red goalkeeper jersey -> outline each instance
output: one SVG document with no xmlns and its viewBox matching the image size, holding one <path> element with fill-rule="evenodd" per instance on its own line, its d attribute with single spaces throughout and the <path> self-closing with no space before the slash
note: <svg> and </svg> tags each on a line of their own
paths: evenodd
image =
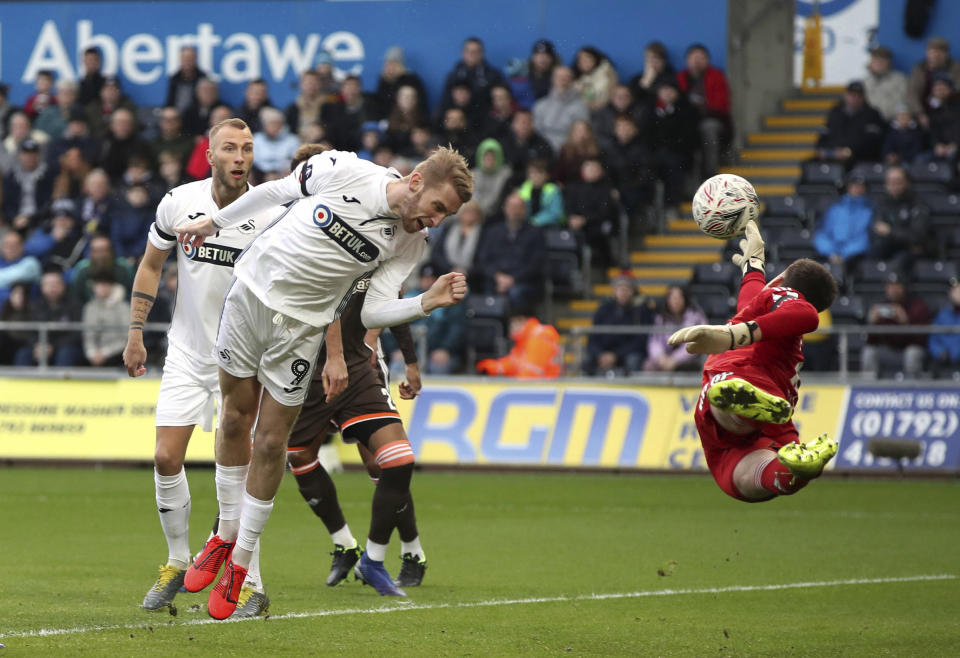
<svg viewBox="0 0 960 658">
<path fill-rule="evenodd" d="M 818 328 L 819 318 L 816 308 L 807 301 L 801 293 L 791 288 L 781 287 L 766 288 L 764 274 L 751 270 L 744 277 L 739 291 L 737 313 L 727 324 L 755 321 L 762 333 L 761 340 L 749 346 L 710 356 L 703 369 L 711 371 L 733 371 L 752 369 L 762 371 L 781 389 L 781 393 L 794 405 L 797 399 L 796 389 L 799 385 L 798 372 L 803 361 L 802 348 L 802 336 Z"/>
</svg>

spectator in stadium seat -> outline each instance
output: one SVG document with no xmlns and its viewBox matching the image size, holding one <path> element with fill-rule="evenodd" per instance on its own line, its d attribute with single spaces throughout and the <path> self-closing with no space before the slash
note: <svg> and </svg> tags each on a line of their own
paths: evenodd
<svg viewBox="0 0 960 658">
<path fill-rule="evenodd" d="M 573 72 L 565 66 L 554 67 L 551 90 L 549 94 L 535 103 L 533 109 L 534 124 L 537 130 L 550 144 L 554 152 L 558 152 L 568 135 L 571 125 L 578 120 L 589 121 L 589 110 L 579 94 L 573 87 Z"/>
<path fill-rule="evenodd" d="M 379 126 L 378 122 L 366 122 L 361 131 L 361 147 L 356 153 L 359 158 L 373 161 L 374 153 L 382 146 L 387 144 L 383 143 L 384 136 Z"/>
<path fill-rule="evenodd" d="M 447 105 L 451 104 L 453 87 L 459 82 L 466 82 L 471 89 L 474 102 L 484 112 L 490 107 L 490 88 L 505 81 L 500 71 L 488 63 L 485 57 L 483 41 L 476 37 L 468 37 L 463 44 L 460 60 L 446 77 L 441 102 Z"/>
<path fill-rule="evenodd" d="M 958 158 L 958 145 L 960 145 L 960 99 L 955 92 L 955 88 L 952 80 L 947 74 L 939 73 L 933 77 L 931 105 L 928 111 L 929 132 L 932 152 L 920 155 L 922 160 L 940 160 L 955 163 Z"/>
<path fill-rule="evenodd" d="M 442 225 L 433 244 L 430 261 L 436 271 L 443 272 L 457 271 L 466 275 L 470 286 L 481 288 L 483 283 L 476 270 L 478 248 L 482 241 L 485 214 L 475 195 L 470 201 L 462 205 L 456 216 Z"/>
<path fill-rule="evenodd" d="M 24 246 L 25 253 L 35 257 L 45 264 L 52 264 L 65 271 L 73 267 L 80 258 L 85 244 L 80 243 L 82 233 L 77 223 L 77 210 L 74 201 L 69 198 L 61 198 L 53 202 L 49 221 L 31 233 Z"/>
<path fill-rule="evenodd" d="M 33 129 L 31 121 L 27 115 L 20 111 L 16 111 L 10 116 L 9 131 L 7 136 L 3 141 L 0 156 L 0 173 L 6 174 L 13 168 L 17 161 L 21 145 L 28 140 L 32 141 L 39 145 L 42 151 L 49 140 L 48 136 L 43 132 Z"/>
<path fill-rule="evenodd" d="M 94 297 L 92 274 L 98 272 L 107 273 L 112 277 L 112 281 L 126 290 L 124 298 L 129 298 L 129 292 L 132 285 L 134 272 L 128 263 L 123 259 L 116 256 L 111 239 L 105 235 L 95 235 L 90 239 L 89 248 L 89 256 L 80 261 L 74 269 L 71 284 L 72 294 L 79 302 L 85 303 Z"/>
<path fill-rule="evenodd" d="M 77 100 L 78 96 L 78 86 L 75 81 L 64 79 L 57 82 L 57 103 L 48 105 L 40 111 L 34 123 L 34 128 L 46 134 L 52 141 L 59 138 L 63 135 L 72 112 L 82 109 Z"/>
<path fill-rule="evenodd" d="M 619 206 L 601 160 L 595 156 L 584 160 L 581 166 L 580 180 L 568 183 L 563 190 L 568 226 L 576 233 L 579 243 L 589 245 L 592 253 L 592 263 L 604 269 L 615 263 L 611 242 L 618 228 Z"/>
<path fill-rule="evenodd" d="M 222 105 L 219 94 L 218 84 L 208 78 L 203 78 L 196 83 L 194 101 L 183 114 L 183 130 L 187 135 L 200 136 L 205 135 L 210 125 L 210 116 L 216 107 Z"/>
<path fill-rule="evenodd" d="M 23 110 L 33 122 L 41 111 L 48 106 L 57 104 L 57 99 L 54 93 L 54 85 L 55 79 L 53 71 L 49 70 L 42 70 L 37 73 L 34 83 L 34 91 L 25 101 Z"/>
<path fill-rule="evenodd" d="M 848 274 L 870 247 L 871 224 L 873 213 L 872 205 L 866 195 L 866 183 L 862 176 L 854 175 L 848 177 L 846 194 L 827 209 L 814 236 L 813 244 L 820 256 L 837 265 L 843 265 Z"/>
<path fill-rule="evenodd" d="M 155 153 L 167 152 L 172 153 L 178 157 L 182 165 L 186 163 L 188 158 L 194 147 L 195 139 L 183 131 L 183 123 L 180 112 L 174 106 L 166 106 L 161 111 L 159 121 L 159 135 L 152 141 L 152 148 Z"/>
<path fill-rule="evenodd" d="M 656 95 L 657 88 L 664 82 L 675 81 L 677 75 L 669 61 L 668 52 L 665 45 L 657 40 L 647 44 L 644 51 L 644 69 L 632 78 L 627 85 L 637 102 L 642 104 L 652 103 Z"/>
<path fill-rule="evenodd" d="M 452 86 L 450 93 L 450 101 L 442 102 L 438 107 L 435 124 L 437 132 L 443 132 L 443 124 L 448 109 L 455 108 L 462 110 L 472 132 L 483 130 L 486 115 L 491 107 L 491 102 L 482 107 L 474 96 L 469 84 L 464 81 L 459 81 Z"/>
<path fill-rule="evenodd" d="M 868 334 L 867 341 L 861 352 L 861 372 L 882 376 L 891 372 L 900 372 L 909 377 L 916 377 L 921 373 L 924 362 L 927 339 L 924 335 L 897 334 Z M 902 276 L 895 272 L 891 272 L 885 286 L 885 299 L 872 305 L 867 314 L 867 324 L 879 326 L 912 325 L 925 325 L 930 323 L 930 313 L 924 301 L 920 298 L 908 294 Z"/>
<path fill-rule="evenodd" d="M 618 75 L 608 57 L 593 46 L 584 46 L 578 50 L 571 67 L 575 79 L 572 87 L 578 92 L 590 111 L 596 111 L 606 106 L 610 99 L 612 89 L 618 84 Z"/>
<path fill-rule="evenodd" d="M 907 101 L 907 78 L 903 73 L 894 69 L 892 63 L 892 52 L 886 47 L 880 46 L 871 50 L 867 76 L 864 80 L 865 97 L 868 104 L 876 109 L 886 121 L 893 121 L 899 109 Z"/>
<path fill-rule="evenodd" d="M 470 166 L 474 166 L 473 157 L 479 141 L 469 122 L 468 118 L 462 109 L 458 107 L 450 107 L 445 112 L 441 131 L 439 135 L 441 143 L 449 145 L 463 155 Z"/>
<path fill-rule="evenodd" d="M 112 194 L 110 179 L 102 169 L 95 169 L 86 175 L 84 183 L 84 194 L 79 203 L 80 220 L 85 232 L 91 234 L 99 232 L 108 234 L 110 229 L 109 225 L 115 208 L 115 204 Z"/>
<path fill-rule="evenodd" d="M 492 215 L 500 209 L 507 188 L 507 184 L 513 173 L 509 165 L 504 163 L 504 155 L 502 147 L 496 139 L 488 138 L 482 141 L 477 148 L 475 160 L 475 166 L 472 170 L 474 186 L 473 200 L 478 203 L 484 216 Z"/>
<path fill-rule="evenodd" d="M 426 114 L 427 104 L 427 98 L 424 84 L 420 76 L 406 67 L 404 51 L 400 46 L 392 46 L 386 51 L 375 94 L 379 110 L 378 118 L 383 119 L 388 118 L 396 104 L 398 92 L 401 87 L 407 86 L 412 88 L 416 95 L 416 105 Z"/>
<path fill-rule="evenodd" d="M 112 116 L 117 109 L 124 109 L 129 111 L 131 117 L 135 117 L 136 106 L 131 99 L 122 93 L 119 80 L 116 76 L 109 76 L 104 79 L 104 83 L 101 88 L 99 98 L 89 103 L 85 107 L 89 129 L 92 136 L 99 139 L 107 137 L 110 128 Z"/>
<path fill-rule="evenodd" d="M 528 62 L 527 78 L 530 94 L 523 99 L 521 105 L 530 110 L 534 103 L 549 94 L 552 82 L 553 69 L 559 64 L 559 58 L 554 45 L 550 40 L 541 39 L 534 42 Z"/>
<path fill-rule="evenodd" d="M 44 269 L 40 284 L 41 295 L 30 307 L 29 320 L 39 322 L 78 322 L 81 317 L 81 309 L 69 294 L 62 271 L 57 266 L 51 266 Z M 83 356 L 80 333 L 74 330 L 50 331 L 47 344 L 41 345 L 36 334 L 26 350 L 22 352 L 16 365 L 29 366 L 36 365 L 45 359 L 48 364 L 54 367 L 72 367 L 81 363 Z"/>
<path fill-rule="evenodd" d="M 147 235 L 154 218 L 157 201 L 152 199 L 146 186 L 139 182 L 127 187 L 118 201 L 110 223 L 110 236 L 118 258 L 126 259 L 131 265 L 135 265 L 138 257 L 144 253 Z"/>
<path fill-rule="evenodd" d="M 245 121 L 252 132 L 256 133 L 263 130 L 260 118 L 260 111 L 265 107 L 274 107 L 269 97 L 269 91 L 267 83 L 263 78 L 258 78 L 248 83 L 244 92 L 244 102 L 235 115 Z"/>
<path fill-rule="evenodd" d="M 94 47 L 89 47 L 84 50 L 83 61 L 83 69 L 84 73 L 79 83 L 78 101 L 83 107 L 100 98 L 100 91 L 105 81 L 105 79 L 101 72 L 102 61 L 102 57 L 98 48 Z"/>
<path fill-rule="evenodd" d="M 884 122 L 877 110 L 866 104 L 863 83 L 856 81 L 848 84 L 842 100 L 828 113 L 826 131 L 819 138 L 817 146 L 818 157 L 823 160 L 843 161 L 849 164 L 864 161 L 880 160 L 885 131 Z"/>
<path fill-rule="evenodd" d="M 930 334 L 928 342 L 928 350 L 933 363 L 933 368 L 935 373 L 942 376 L 951 373 L 955 379 L 960 371 L 960 334 Z M 950 283 L 948 298 L 945 304 L 941 308 L 931 324 L 939 326 L 960 326 L 960 282 L 954 279 Z"/>
<path fill-rule="evenodd" d="M 386 142 L 396 151 L 402 151 L 410 146 L 410 138 L 412 130 L 427 123 L 427 116 L 420 104 L 419 95 L 416 89 L 411 86 L 403 85 L 396 91 L 396 102 L 388 117 L 385 138 Z M 374 122 L 368 122 L 379 132 L 381 128 Z M 368 126 L 364 126 L 365 131 Z"/>
<path fill-rule="evenodd" d="M 929 209 L 920 203 L 911 189 L 909 177 L 904 169 L 898 166 L 891 166 L 885 171 L 884 195 L 877 204 L 873 216 L 870 256 L 876 259 L 887 261 L 893 270 L 906 271 L 911 266 L 913 259 L 934 253 L 929 232 Z"/>
<path fill-rule="evenodd" d="M 933 37 L 927 43 L 924 60 L 918 63 L 912 68 L 908 82 L 907 104 L 910 110 L 924 128 L 929 126 L 928 112 L 931 108 L 933 99 L 932 95 L 933 79 L 939 73 L 944 73 L 952 80 L 954 87 L 960 85 L 960 63 L 950 57 L 950 46 L 948 40 L 938 37 Z"/>
<path fill-rule="evenodd" d="M 532 309 L 541 299 L 543 292 L 545 258 L 546 254 L 541 229 L 533 226 L 528 221 L 526 204 L 519 194 L 515 192 L 507 196 L 503 208 L 504 221 L 491 224 L 484 230 L 476 261 L 487 294 L 507 295 L 512 311 Z"/>
<path fill-rule="evenodd" d="M 586 374 L 611 377 L 625 375 L 642 370 L 647 356 L 647 337 L 643 334 L 606 334 L 592 333 L 589 337 L 587 349 L 586 361 L 583 365 Z M 619 275 L 612 280 L 613 296 L 601 304 L 593 316 L 594 327 L 613 326 L 646 326 L 653 323 L 653 315 L 649 307 L 642 301 L 637 299 L 635 283 L 628 275 Z"/>
<path fill-rule="evenodd" d="M 286 119 L 289 130 L 303 139 L 308 126 L 321 119 L 323 108 L 329 98 L 321 93 L 319 76 L 316 71 L 309 69 L 300 74 L 299 85 L 299 92 L 295 99 L 286 107 L 285 112 Z"/>
<path fill-rule="evenodd" d="M 29 139 L 20 143 L 17 161 L 9 173 L 3 177 L 2 190 L 2 210 L 5 221 L 14 229 L 24 231 L 35 228 L 39 219 L 46 210 L 51 198 L 55 173 L 41 160 L 40 145 Z"/>
<path fill-rule="evenodd" d="M 141 137 L 137 130 L 136 120 L 133 112 L 124 108 L 119 108 L 110 116 L 110 130 L 104 141 L 103 150 L 100 160 L 101 167 L 110 177 L 114 183 L 119 183 L 130 159 L 136 156 L 148 161 L 150 169 L 154 167 L 155 157 L 153 150 L 149 143 Z"/>
<path fill-rule="evenodd" d="M 668 342 L 671 331 L 660 334 L 650 334 L 647 344 L 648 356 L 643 369 L 649 372 L 655 371 L 664 372 L 699 370 L 703 362 L 695 355 L 687 352 L 684 345 L 671 346 Z M 707 317 L 701 309 L 690 301 L 688 293 L 684 288 L 675 285 L 669 287 L 666 294 L 663 307 L 654 317 L 654 326 L 665 329 L 707 324 Z"/>
<path fill-rule="evenodd" d="M 14 284 L 22 281 L 28 285 L 39 281 L 42 272 L 41 265 L 38 259 L 25 253 L 23 237 L 19 231 L 7 230 L 0 239 L 0 303 L 5 302 Z"/>
<path fill-rule="evenodd" d="M 185 173 L 194 180 L 201 180 L 210 176 L 211 168 L 206 158 L 206 153 L 209 148 L 209 128 L 224 120 L 231 118 L 234 114 L 231 108 L 223 104 L 215 106 L 208 116 L 209 124 L 205 133 L 195 141 L 194 148 L 187 162 Z M 206 81 L 201 81 L 197 89 L 203 87 Z"/>
<path fill-rule="evenodd" d="M 356 151 L 360 146 L 360 139 L 362 127 L 366 122 L 376 120 L 378 113 L 375 101 L 364 94 L 360 78 L 352 75 L 346 77 L 341 85 L 339 102 L 329 102 L 324 104 L 321 113 L 323 123 L 326 127 L 326 139 L 338 150 Z"/>
<path fill-rule="evenodd" d="M 652 199 L 652 155 L 646 142 L 640 134 L 636 121 L 632 116 L 626 114 L 618 116 L 614 125 L 614 140 L 602 154 L 619 194 L 622 204 L 632 217 L 638 216 L 640 212 Z"/>
<path fill-rule="evenodd" d="M 334 67 L 334 61 L 330 52 L 326 50 L 321 50 L 317 57 L 314 69 L 317 73 L 320 87 L 320 94 L 327 96 L 336 96 L 340 90 L 340 85 L 344 76 L 339 70 Z"/>
<path fill-rule="evenodd" d="M 415 166 L 420 162 L 428 158 L 439 143 L 427 125 L 416 126 L 409 132 L 409 143 L 407 147 L 401 151 L 401 154 Z"/>
<path fill-rule="evenodd" d="M 614 127 L 616 118 L 622 114 L 627 114 L 633 117 L 639 123 L 642 118 L 641 106 L 635 101 L 628 85 L 618 84 L 612 89 L 610 102 L 604 107 L 592 113 L 592 128 L 598 142 L 605 147 L 614 140 Z M 649 105 L 653 100 L 655 92 L 651 92 L 651 98 L 645 98 L 644 104 Z"/>
<path fill-rule="evenodd" d="M 891 123 L 885 137 L 883 149 L 883 162 L 890 164 L 910 164 L 925 150 L 926 142 L 926 135 L 912 116 L 905 106 L 901 106 L 894 119 Z"/>
<path fill-rule="evenodd" d="M 585 121 L 576 121 L 572 125 L 567 139 L 561 148 L 553 168 L 554 179 L 559 183 L 563 184 L 580 180 L 581 168 L 584 161 L 589 158 L 600 158 L 601 154 L 598 142 L 589 123 Z"/>
<path fill-rule="evenodd" d="M 730 109 L 730 91 L 726 76 L 721 70 L 711 65 L 709 51 L 701 44 L 693 44 L 686 51 L 686 68 L 677 75 L 677 87 L 685 93 L 691 104 L 699 113 L 699 121 L 698 125 L 703 155 L 703 170 L 701 175 L 705 178 L 711 176 L 718 170 L 722 150 L 730 141 L 732 134 L 732 121 Z M 659 90 L 663 87 L 662 83 L 657 89 L 659 99 Z"/>
<path fill-rule="evenodd" d="M 527 166 L 527 178 L 517 191 L 527 206 L 528 221 L 534 226 L 548 228 L 563 226 L 566 222 L 562 192 L 558 184 L 551 182 L 547 162 L 540 160 L 533 160 Z"/>
<path fill-rule="evenodd" d="M 702 138 L 704 121 L 702 117 L 698 120 L 696 111 L 681 93 L 677 84 L 669 81 L 659 86 L 655 103 L 650 114 L 650 143 L 657 176 L 664 184 L 664 204 L 672 214 L 678 214 L 676 208 L 683 194 L 685 172 L 690 171 L 697 146 L 697 132 L 699 123 Z"/>
<path fill-rule="evenodd" d="M 197 62 L 197 50 L 193 47 L 189 46 L 180 49 L 180 69 L 169 78 L 164 106 L 175 107 L 179 113 L 185 112 L 193 103 L 197 84 L 199 80 L 207 77 L 206 73 L 199 68 Z"/>
<path fill-rule="evenodd" d="M 261 172 L 260 180 L 273 180 L 289 173 L 289 164 L 300 145 L 299 137 L 290 133 L 285 124 L 285 118 L 282 112 L 275 108 L 267 106 L 260 110 L 260 124 L 263 128 L 254 134 L 254 167 Z"/>
<path fill-rule="evenodd" d="M 22 322 L 29 321 L 31 314 L 31 305 L 29 295 L 30 284 L 23 282 L 18 282 L 3 291 L 0 297 L 0 321 L 9 322 Z M 35 332 L 25 330 L 8 329 L 0 331 L 0 364 L 9 365 L 25 365 L 31 350 L 30 344 L 35 337 Z"/>
<path fill-rule="evenodd" d="M 84 160 L 93 166 L 97 163 L 102 149 L 102 142 L 91 136 L 87 122 L 87 116 L 85 111 L 75 108 L 70 115 L 64 131 L 60 137 L 53 140 L 47 147 L 45 156 L 48 166 L 56 166 L 59 162 L 62 155 L 72 148 L 78 148 L 82 153 Z"/>
<path fill-rule="evenodd" d="M 499 84 L 491 87 L 491 107 L 485 118 L 482 130 L 483 137 L 492 137 L 500 142 L 510 135 L 510 129 L 516 107 L 515 100 L 508 84 Z"/>
<path fill-rule="evenodd" d="M 83 330 L 83 348 L 86 359 L 93 367 L 116 367 L 122 365 L 122 353 L 126 343 L 127 333 L 126 326 L 129 320 L 130 306 L 127 300 L 128 294 L 121 285 L 116 283 L 113 274 L 110 270 L 96 270 L 92 275 L 93 297 L 83 305 L 82 318 L 84 324 L 93 326 Z"/>
<path fill-rule="evenodd" d="M 184 163 L 176 153 L 168 151 L 160 151 L 158 155 L 158 165 L 159 181 L 164 188 L 165 192 L 175 187 L 185 183 L 187 181 L 184 175 Z"/>
<path fill-rule="evenodd" d="M 511 136 L 502 144 L 507 161 L 513 173 L 510 183 L 511 186 L 518 186 L 523 180 L 528 162 L 534 159 L 552 160 L 554 156 L 553 150 L 548 141 L 534 129 L 533 115 L 530 111 L 522 108 L 515 113 L 511 126 Z"/>
</svg>

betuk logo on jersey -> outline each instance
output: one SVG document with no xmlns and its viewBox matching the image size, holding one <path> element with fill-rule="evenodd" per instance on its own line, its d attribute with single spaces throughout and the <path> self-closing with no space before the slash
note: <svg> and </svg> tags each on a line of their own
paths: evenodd
<svg viewBox="0 0 960 658">
<path fill-rule="evenodd" d="M 376 259 L 380 254 L 378 247 L 369 241 L 338 217 L 326 206 L 318 203 L 313 212 L 313 221 L 324 233 L 349 254 L 361 262 L 368 263 Z"/>
</svg>

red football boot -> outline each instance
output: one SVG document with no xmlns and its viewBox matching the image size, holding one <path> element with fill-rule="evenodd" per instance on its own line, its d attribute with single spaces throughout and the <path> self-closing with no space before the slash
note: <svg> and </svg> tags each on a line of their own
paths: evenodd
<svg viewBox="0 0 960 658">
<path fill-rule="evenodd" d="M 232 552 L 233 543 L 223 541 L 220 537 L 215 535 L 208 540 L 201 552 L 187 569 L 184 579 L 184 588 L 190 592 L 200 592 L 215 580 L 222 566 Z"/>
<path fill-rule="evenodd" d="M 208 613 L 215 619 L 221 620 L 230 617 L 237 608 L 241 588 L 247 574 L 247 569 L 237 566 L 231 560 L 227 565 L 217 584 L 208 597 Z"/>
</svg>

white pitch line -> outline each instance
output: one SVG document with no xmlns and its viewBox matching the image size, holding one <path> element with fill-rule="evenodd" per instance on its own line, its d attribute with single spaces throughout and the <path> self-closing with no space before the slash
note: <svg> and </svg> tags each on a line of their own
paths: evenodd
<svg viewBox="0 0 960 658">
<path fill-rule="evenodd" d="M 756 592 L 874 584 L 886 584 L 931 581 L 954 580 L 959 577 L 952 574 L 917 575 L 916 576 L 803 582 L 763 585 L 752 585 L 691 589 L 674 589 L 564 596 L 511 599 L 495 599 L 471 602 L 424 604 L 409 603 L 392 605 L 387 607 L 323 610 L 308 612 L 294 612 L 269 616 L 269 620 L 313 618 L 357 614 L 383 614 L 396 612 L 505 606 L 512 605 L 623 599 L 688 595 Z M 128 630 L 145 629 L 149 626 L 162 629 L 263 620 L 263 618 L 239 618 L 220 621 L 212 619 L 191 620 L 170 624 L 159 620 L 154 624 L 146 623 L 44 629 L 16 632 L 0 633 L 0 639 L 56 636 L 114 630 Z"/>
</svg>

